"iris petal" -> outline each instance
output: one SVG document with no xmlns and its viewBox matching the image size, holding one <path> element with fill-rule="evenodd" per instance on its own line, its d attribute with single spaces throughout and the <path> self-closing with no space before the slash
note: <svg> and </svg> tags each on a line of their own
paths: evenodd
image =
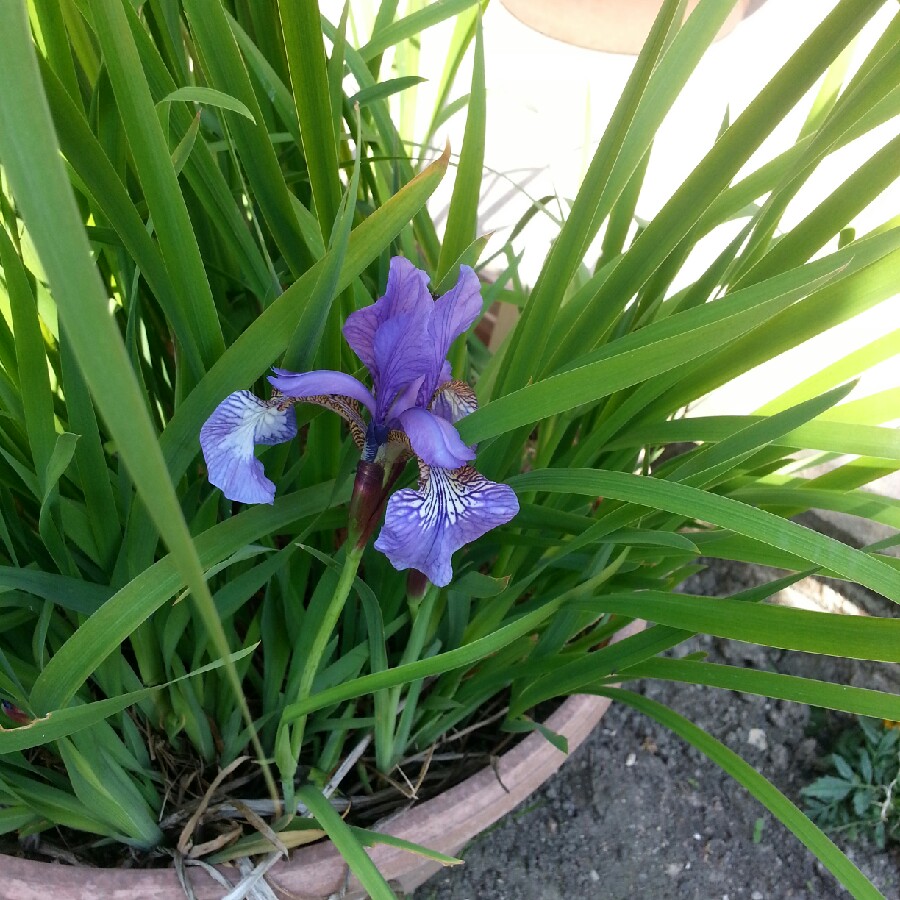
<svg viewBox="0 0 900 900">
<path fill-rule="evenodd" d="M 275 375 L 268 378 L 269 382 L 279 391 L 287 397 L 299 399 L 323 395 L 333 395 L 353 398 L 364 405 L 371 413 L 375 413 L 375 401 L 370 391 L 354 377 L 344 373 L 328 370 L 320 370 L 303 373 L 295 373 L 284 369 L 274 368 Z"/>
<path fill-rule="evenodd" d="M 254 444 L 278 444 L 292 439 L 297 433 L 295 416 L 292 407 L 282 408 L 278 400 L 263 401 L 248 391 L 239 391 L 228 396 L 217 407 L 201 428 L 200 442 L 207 468 L 209 481 L 221 490 L 229 499 L 246 503 L 274 503 L 275 485 L 265 476 L 263 466 L 254 453 Z"/>
<path fill-rule="evenodd" d="M 455 428 L 447 421 L 426 410 L 417 407 L 406 410 L 398 417 L 414 452 L 426 465 L 454 469 L 475 458 L 475 452 L 464 444 Z"/>
<path fill-rule="evenodd" d="M 407 489 L 396 492 L 389 500 L 382 530 L 374 545 L 375 549 L 385 554 L 397 570 L 412 568 L 422 572 L 437 586 L 446 586 L 452 578 L 451 557 L 456 550 L 480 537 L 488 531 L 511 520 L 519 510 L 518 500 L 510 487 L 489 481 L 470 466 L 464 466 L 452 471 L 440 468 L 425 469 L 423 481 L 418 491 Z"/>
<path fill-rule="evenodd" d="M 454 340 L 470 328 L 482 311 L 482 300 L 479 280 L 473 269 L 467 266 L 461 266 L 459 278 L 453 288 L 434 302 L 432 313 L 428 322 L 429 348 L 432 355 L 430 370 L 433 374 L 433 380 L 425 386 L 429 396 L 440 384 L 439 377 L 446 357 Z"/>
<path fill-rule="evenodd" d="M 430 357 L 427 332 L 422 321 L 418 321 L 411 315 L 404 314 L 392 318 L 380 325 L 375 336 L 374 349 L 375 368 L 373 372 L 374 392 L 377 399 L 376 419 L 383 424 L 389 408 L 397 395 L 413 382 L 421 383 L 432 376 L 429 371 Z"/>
<path fill-rule="evenodd" d="M 377 377 L 375 346 L 376 333 L 384 323 L 395 317 L 406 316 L 421 323 L 422 328 L 431 314 L 434 303 L 428 290 L 428 275 L 403 257 L 393 257 L 391 261 L 385 294 L 372 305 L 352 313 L 347 319 L 343 328 L 344 337 L 361 361 L 366 365 L 373 377 Z"/>
</svg>

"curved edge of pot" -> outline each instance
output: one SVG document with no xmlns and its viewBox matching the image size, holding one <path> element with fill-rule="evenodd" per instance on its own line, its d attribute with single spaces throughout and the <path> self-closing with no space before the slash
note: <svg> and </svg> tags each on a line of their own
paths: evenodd
<svg viewBox="0 0 900 900">
<path fill-rule="evenodd" d="M 662 0 L 556 0 L 552 4 L 542 0 L 500 0 L 511 15 L 530 28 L 546 36 L 567 44 L 591 50 L 631 55 L 638 55 L 662 4 Z M 748 13 L 751 0 L 737 0 L 715 39 L 719 40 L 731 32 Z M 700 0 L 688 0 L 685 15 L 691 12 Z"/>
<path fill-rule="evenodd" d="M 488 766 L 439 796 L 380 822 L 376 830 L 451 855 L 533 793 L 560 768 L 567 757 L 536 731 L 498 758 L 496 766 Z M 180 900 L 186 896 L 173 869 L 142 870 L 89 868 L 31 861 L 0 855 L 0 896 L 24 900 L 111 900 Z M 271 868 L 266 880 L 277 894 L 302 900 L 325 900 L 335 893 L 348 900 L 366 896 L 330 841 L 295 850 L 290 859 Z M 570 754 L 584 741 L 611 705 L 607 698 L 590 695 L 575 695 L 567 699 L 545 722 L 547 728 L 567 738 Z M 441 868 L 436 862 L 392 846 L 378 845 L 368 852 L 384 876 L 409 892 Z M 224 889 L 200 868 L 188 869 L 196 900 L 219 900 Z M 617 632 L 614 642 L 641 631 L 645 623 L 636 621 Z M 234 869 L 220 868 L 224 875 L 233 875 Z"/>
</svg>

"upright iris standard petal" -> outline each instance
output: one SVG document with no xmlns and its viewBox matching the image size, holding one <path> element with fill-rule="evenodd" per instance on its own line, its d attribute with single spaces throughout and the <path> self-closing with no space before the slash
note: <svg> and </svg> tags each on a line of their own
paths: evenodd
<svg viewBox="0 0 900 900">
<path fill-rule="evenodd" d="M 304 373 L 295 373 L 284 369 L 274 368 L 275 375 L 268 378 L 269 382 L 279 391 L 287 397 L 299 399 L 325 395 L 343 396 L 353 398 L 362 404 L 374 415 L 376 404 L 371 392 L 354 377 L 344 373 L 328 370 L 321 370 Z"/>
<path fill-rule="evenodd" d="M 278 400 L 263 401 L 248 391 L 240 391 L 230 395 L 220 403 L 201 429 L 200 440 L 210 482 L 221 489 L 229 499 L 246 503 L 274 503 L 275 485 L 265 476 L 263 466 L 255 456 L 254 444 L 278 444 L 292 439 L 297 433 L 295 416 L 292 407 L 283 408 Z"/>
<path fill-rule="evenodd" d="M 428 321 L 429 347 L 432 355 L 431 366 L 433 381 L 425 385 L 428 398 L 441 383 L 446 380 L 441 374 L 445 359 L 454 340 L 470 328 L 482 311 L 482 300 L 479 280 L 473 269 L 467 266 L 461 266 L 459 278 L 453 288 L 434 302 L 432 313 Z"/>
<path fill-rule="evenodd" d="M 374 545 L 375 549 L 385 554 L 396 569 L 416 569 L 422 572 L 437 586 L 446 586 L 452 578 L 451 557 L 454 552 L 492 529 L 510 521 L 518 513 L 519 505 L 515 493 L 508 486 L 489 481 L 468 465 L 452 471 L 439 468 L 425 469 L 419 490 L 400 490 L 388 502 L 384 525 Z"/>
<path fill-rule="evenodd" d="M 407 410 L 399 416 L 399 420 L 408 438 L 413 451 L 426 465 L 454 469 L 475 458 L 475 452 L 464 444 L 454 426 L 442 418 L 426 410 L 416 407 Z"/>
<path fill-rule="evenodd" d="M 377 366 L 374 349 L 376 334 L 381 326 L 391 319 L 402 317 L 422 328 L 431 314 L 434 304 L 428 289 L 429 276 L 403 257 L 393 257 L 390 262 L 389 274 L 385 294 L 372 305 L 352 313 L 345 322 L 343 332 L 345 339 L 373 376 L 376 376 Z"/>
<path fill-rule="evenodd" d="M 380 325 L 375 336 L 373 350 L 374 368 L 371 368 L 376 404 L 375 418 L 381 423 L 385 423 L 385 418 L 397 395 L 413 382 L 417 381 L 421 384 L 429 374 L 430 356 L 428 345 L 428 336 L 423 322 L 410 315 L 404 314 L 393 318 Z"/>
</svg>

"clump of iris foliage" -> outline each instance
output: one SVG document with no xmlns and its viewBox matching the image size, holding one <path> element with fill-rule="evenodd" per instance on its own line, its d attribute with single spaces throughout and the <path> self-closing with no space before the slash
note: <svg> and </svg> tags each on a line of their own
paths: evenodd
<svg viewBox="0 0 900 900">
<path fill-rule="evenodd" d="M 573 692 L 604 693 L 657 719 L 710 756 L 782 820 L 856 896 L 875 896 L 867 880 L 808 819 L 747 764 L 681 716 L 613 683 L 659 677 L 788 699 L 880 718 L 900 719 L 899 698 L 880 692 L 660 655 L 697 632 L 800 651 L 900 662 L 898 620 L 815 613 L 766 603 L 781 587 L 814 572 L 852 581 L 900 601 L 900 573 L 882 544 L 857 551 L 789 520 L 810 507 L 838 510 L 897 526 L 897 505 L 860 490 L 870 479 L 900 466 L 896 392 L 847 401 L 854 376 L 897 352 L 896 332 L 804 373 L 755 415 L 680 418 L 688 403 L 795 345 L 892 297 L 900 263 L 900 222 L 855 235 L 847 226 L 897 175 L 898 139 L 888 142 L 792 228 L 779 227 L 788 204 L 827 155 L 900 113 L 898 15 L 848 78 L 848 47 L 882 2 L 841 0 L 753 102 L 733 120 L 657 216 L 630 228 L 652 137 L 731 8 L 731 0 L 702 0 L 681 27 L 682 3 L 666 0 L 534 285 L 520 288 L 515 240 L 487 258 L 476 224 L 485 130 L 484 48 L 476 2 L 381 4 L 373 18 L 322 19 L 314 5 L 272 0 L 11 0 L 0 4 L 0 257 L 3 315 L 0 319 L 0 831 L 52 843 L 57 825 L 82 833 L 82 848 L 112 840 L 185 855 L 211 835 L 212 861 L 271 850 L 272 830 L 287 847 L 326 831 L 374 898 L 391 895 L 361 847 L 375 838 L 343 821 L 331 792 L 339 775 L 380 791 L 405 758 L 426 752 L 500 698 L 508 731 L 531 730 L 534 705 Z M 414 100 L 418 33 L 451 16 L 456 19 L 426 133 L 399 134 L 393 104 Z M 701 557 L 747 560 L 788 572 L 757 589 L 716 599 L 674 593 Z M 790 149 L 754 171 L 742 172 L 755 149 L 818 82 L 805 124 Z M 519 307 L 518 323 L 493 355 L 469 328 L 493 302 Z M 220 822 L 211 806 L 197 833 L 181 831 L 215 773 L 228 769 L 213 799 L 252 799 Z M 723 234 L 719 255 L 697 281 L 672 287 L 696 243 Z M 430 151 L 450 114 L 468 116 L 458 155 Z M 425 204 L 442 178 L 455 179 L 445 228 L 437 229 Z M 651 626 L 612 646 L 607 639 L 635 617 Z M 188 771 L 196 775 L 177 809 L 171 782 Z M 471 54 L 471 83 L 455 83 L 464 55 Z M 833 459 L 829 474 L 807 477 L 806 466 Z M 412 279 L 415 302 L 388 277 Z M 667 444 L 688 442 L 689 452 L 661 455 Z"/>
<path fill-rule="evenodd" d="M 826 772 L 801 791 L 807 811 L 813 821 L 828 832 L 841 834 L 853 841 L 863 838 L 874 842 L 877 847 L 884 849 L 889 842 L 900 843 L 900 730 L 896 722 L 886 722 L 860 717 L 857 721 L 840 731 L 822 764 Z"/>
</svg>

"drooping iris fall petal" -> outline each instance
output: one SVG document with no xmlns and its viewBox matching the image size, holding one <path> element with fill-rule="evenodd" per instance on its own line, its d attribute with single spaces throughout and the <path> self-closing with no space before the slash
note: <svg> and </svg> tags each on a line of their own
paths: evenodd
<svg viewBox="0 0 900 900">
<path fill-rule="evenodd" d="M 294 410 L 290 407 L 285 408 L 276 400 L 265 402 L 248 391 L 239 391 L 228 396 L 220 403 L 201 429 L 200 442 L 207 468 L 209 481 L 221 490 L 229 499 L 247 503 L 274 503 L 275 485 L 265 476 L 262 464 L 255 456 L 254 444 L 278 444 L 296 437 L 297 430 Z"/>
<path fill-rule="evenodd" d="M 416 569 L 424 573 L 435 585 L 446 586 L 452 578 L 451 557 L 454 552 L 492 529 L 508 522 L 518 513 L 519 505 L 515 493 L 506 485 L 491 482 L 468 465 L 455 470 L 437 468 L 423 469 L 423 477 L 418 490 L 407 489 L 396 492 L 389 500 L 382 529 L 374 545 L 375 549 L 385 554 L 396 569 Z"/>
</svg>

